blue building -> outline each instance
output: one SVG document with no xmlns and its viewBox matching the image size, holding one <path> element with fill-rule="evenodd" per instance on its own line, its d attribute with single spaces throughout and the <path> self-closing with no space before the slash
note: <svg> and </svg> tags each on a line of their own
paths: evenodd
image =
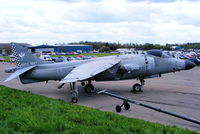
<svg viewBox="0 0 200 134">
<path fill-rule="evenodd" d="M 75 44 L 77 45 L 68 45 L 58 46 L 46 45 L 42 45 L 29 47 L 30 50 L 31 48 L 31 52 L 51 52 L 60 53 L 64 53 L 79 52 L 88 52 L 93 50 L 93 46 L 89 45 Z"/>
<path fill-rule="evenodd" d="M 176 51 L 178 51 L 176 50 L 181 51 L 185 49 L 179 46 L 172 46 L 172 50 Z"/>
</svg>

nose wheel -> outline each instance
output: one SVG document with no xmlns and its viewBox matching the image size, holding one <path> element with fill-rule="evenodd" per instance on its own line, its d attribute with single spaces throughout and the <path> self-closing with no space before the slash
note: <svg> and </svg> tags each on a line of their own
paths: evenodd
<svg viewBox="0 0 200 134">
<path fill-rule="evenodd" d="M 118 111 L 118 113 L 121 112 L 123 106 L 125 110 L 129 110 L 130 108 L 130 104 L 126 101 L 124 101 L 122 105 L 117 105 L 115 108 L 117 113 Z"/>
<path fill-rule="evenodd" d="M 137 83 L 133 85 L 131 92 L 141 92 L 142 90 L 142 86 L 139 84 Z"/>
<path fill-rule="evenodd" d="M 142 89 L 145 84 L 145 80 L 143 78 L 139 78 L 141 84 L 137 83 L 133 85 L 131 92 L 143 92 L 143 90 Z"/>
</svg>

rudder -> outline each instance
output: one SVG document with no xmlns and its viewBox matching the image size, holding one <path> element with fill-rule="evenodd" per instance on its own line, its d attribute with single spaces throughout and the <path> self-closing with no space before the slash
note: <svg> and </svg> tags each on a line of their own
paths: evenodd
<svg viewBox="0 0 200 134">
<path fill-rule="evenodd" d="M 23 46 L 18 43 L 11 43 L 12 54 L 13 54 L 15 58 L 15 62 L 16 66 L 21 67 L 36 65 L 40 63 L 45 63 L 45 61 L 43 61 L 37 58 L 29 52 L 27 47 Z"/>
</svg>

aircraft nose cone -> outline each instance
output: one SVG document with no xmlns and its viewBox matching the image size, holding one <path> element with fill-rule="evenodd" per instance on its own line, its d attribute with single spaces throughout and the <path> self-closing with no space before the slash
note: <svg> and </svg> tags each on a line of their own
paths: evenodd
<svg viewBox="0 0 200 134">
<path fill-rule="evenodd" d="M 196 64 L 195 63 L 188 60 L 185 60 L 185 70 L 191 69 L 192 68 L 196 66 Z"/>
</svg>

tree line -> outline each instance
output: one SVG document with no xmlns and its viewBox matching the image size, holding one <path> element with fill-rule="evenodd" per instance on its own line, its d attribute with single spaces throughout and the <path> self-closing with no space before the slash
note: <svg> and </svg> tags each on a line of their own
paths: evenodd
<svg viewBox="0 0 200 134">
<path fill-rule="evenodd" d="M 122 44 L 122 43 L 103 42 L 99 41 L 98 42 L 86 41 L 79 41 L 81 42 L 64 43 L 57 43 L 53 45 L 57 45 L 62 46 L 69 44 L 69 45 L 78 44 L 88 45 L 92 45 L 94 50 L 99 50 L 100 52 L 104 52 L 115 51 L 119 48 L 129 48 L 127 49 L 133 48 L 137 50 L 144 50 L 155 49 L 168 50 L 172 50 L 172 46 L 179 46 L 185 49 L 185 50 L 192 49 L 200 49 L 200 43 L 193 43 L 175 44 L 167 44 L 163 45 L 159 44 L 145 43 L 146 44 L 129 43 Z M 9 47 L 5 47 L 7 48 L 0 48 L 0 53 L 4 52 L 3 51 L 7 53 L 7 54 L 11 54 L 11 48 Z"/>
<path fill-rule="evenodd" d="M 71 44 L 77 44 L 92 45 L 93 47 L 93 49 L 98 50 L 102 52 L 109 51 L 114 51 L 118 49 L 119 48 L 135 48 L 137 50 L 144 50 L 155 49 L 168 50 L 172 50 L 172 46 L 179 46 L 186 50 L 189 49 L 200 49 L 200 43 L 192 43 L 176 44 L 168 44 L 164 45 L 158 44 L 147 43 L 143 44 L 132 43 L 128 43 L 124 44 L 118 43 L 100 42 L 102 41 L 97 42 L 87 41 L 79 41 L 81 42 L 68 43 Z"/>
</svg>

